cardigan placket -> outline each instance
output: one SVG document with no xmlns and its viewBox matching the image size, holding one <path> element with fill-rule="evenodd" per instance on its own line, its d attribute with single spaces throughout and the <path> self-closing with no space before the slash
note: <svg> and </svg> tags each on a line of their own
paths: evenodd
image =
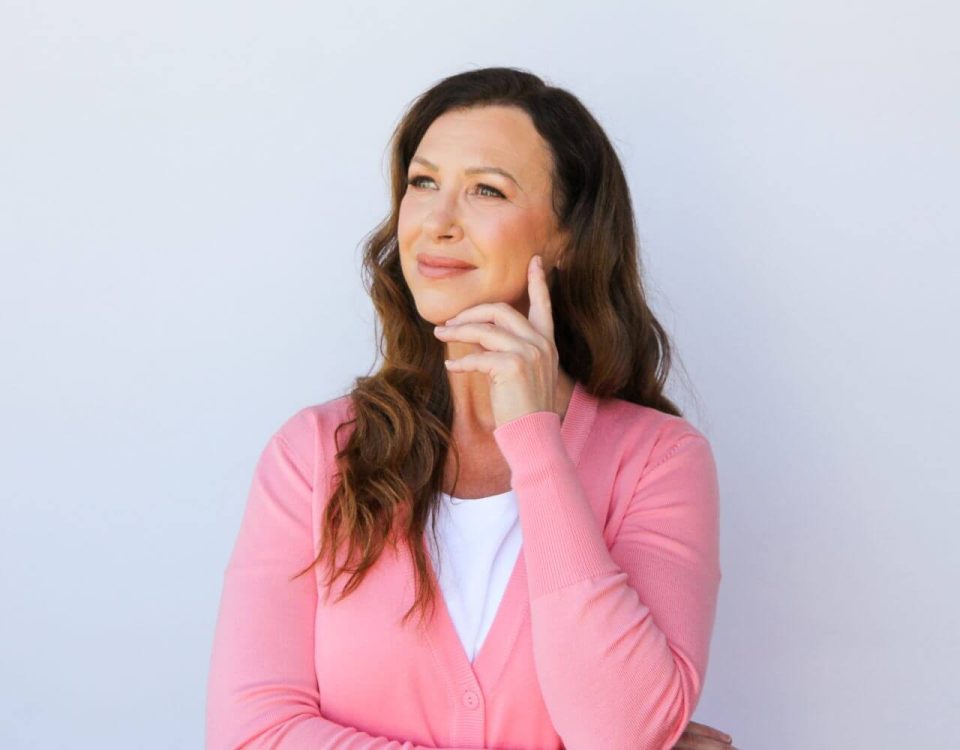
<svg viewBox="0 0 960 750">
<path fill-rule="evenodd" d="M 454 746 L 483 747 L 485 742 L 485 695 L 494 691 L 523 629 L 528 628 L 530 611 L 524 550 L 522 546 L 489 631 L 471 664 L 459 637 L 433 570 L 428 571 L 437 592 L 436 611 L 425 632 L 425 636 L 437 662 L 439 671 L 447 677 L 450 692 L 457 697 L 454 722 L 456 735 L 450 739 Z M 578 462 L 580 453 L 594 422 L 599 400 L 587 392 L 579 381 L 575 381 L 573 392 L 560 428 L 563 445 L 575 466 Z M 412 592 L 414 569 L 412 563 L 408 567 L 408 585 Z"/>
</svg>

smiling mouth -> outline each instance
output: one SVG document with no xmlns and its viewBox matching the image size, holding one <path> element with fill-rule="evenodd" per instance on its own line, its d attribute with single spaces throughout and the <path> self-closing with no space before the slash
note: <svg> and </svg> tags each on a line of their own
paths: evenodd
<svg viewBox="0 0 960 750">
<path fill-rule="evenodd" d="M 419 273 L 423 276 L 429 278 L 445 278 L 460 275 L 476 269 L 473 267 L 448 267 L 428 265 L 418 261 L 417 265 Z"/>
</svg>

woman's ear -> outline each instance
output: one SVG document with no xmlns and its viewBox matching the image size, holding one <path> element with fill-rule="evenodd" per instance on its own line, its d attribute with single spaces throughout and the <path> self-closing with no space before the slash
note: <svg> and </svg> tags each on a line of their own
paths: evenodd
<svg viewBox="0 0 960 750">
<path fill-rule="evenodd" d="M 565 230 L 557 235 L 554 245 L 557 249 L 554 259 L 553 266 L 557 269 L 561 269 L 565 262 L 565 257 L 569 244 L 569 231 Z"/>
<path fill-rule="evenodd" d="M 555 267 L 559 269 L 564 267 L 567 260 L 566 256 L 567 254 L 568 246 L 565 242 L 561 248 L 561 249 L 556 258 Z"/>
</svg>

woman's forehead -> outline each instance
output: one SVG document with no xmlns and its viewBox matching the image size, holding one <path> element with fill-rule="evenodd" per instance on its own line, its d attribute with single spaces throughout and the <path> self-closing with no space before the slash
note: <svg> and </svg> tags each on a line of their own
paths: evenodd
<svg viewBox="0 0 960 750">
<path fill-rule="evenodd" d="M 526 113 L 516 108 L 500 107 L 485 107 L 474 111 L 446 113 L 434 120 L 418 146 L 415 156 L 441 170 L 451 170 L 457 172 L 493 167 L 506 170 L 522 185 L 539 182 L 549 175 L 550 154 L 544 142 L 534 128 Z"/>
</svg>

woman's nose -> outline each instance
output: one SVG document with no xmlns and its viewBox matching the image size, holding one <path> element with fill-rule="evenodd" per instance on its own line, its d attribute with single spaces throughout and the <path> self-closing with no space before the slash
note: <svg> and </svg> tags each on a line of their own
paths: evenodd
<svg viewBox="0 0 960 750">
<path fill-rule="evenodd" d="M 454 199 L 438 197 L 423 220 L 423 229 L 432 236 L 437 236 L 441 234 L 449 235 L 460 231 L 459 213 Z"/>
</svg>

